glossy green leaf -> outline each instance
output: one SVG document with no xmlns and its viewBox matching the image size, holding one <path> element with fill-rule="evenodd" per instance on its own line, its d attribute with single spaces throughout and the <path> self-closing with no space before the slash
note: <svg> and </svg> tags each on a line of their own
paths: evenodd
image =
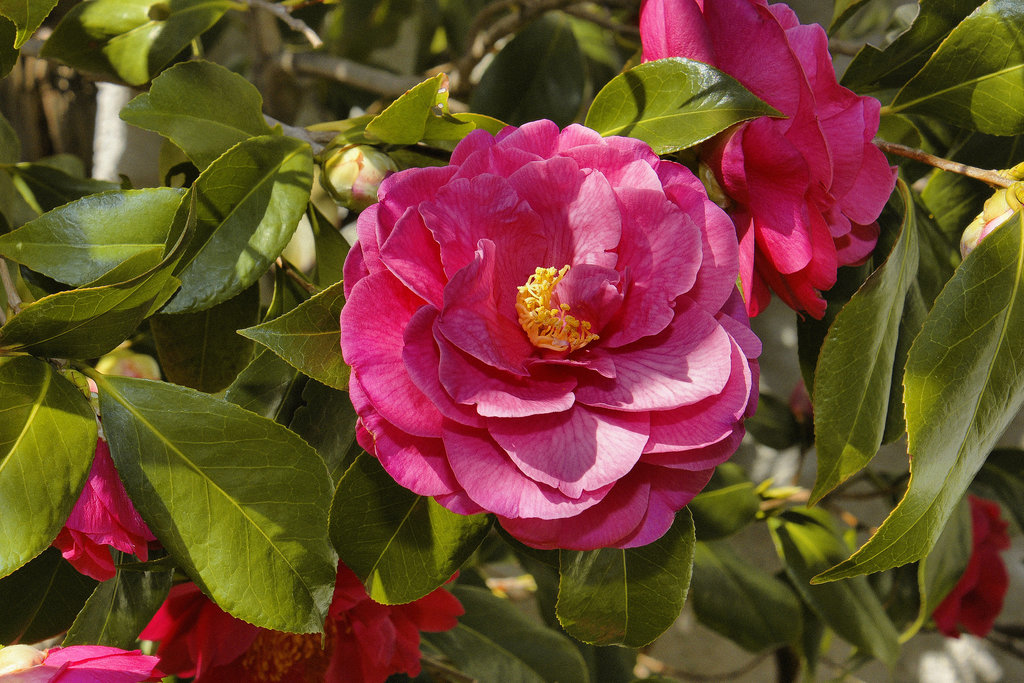
<svg viewBox="0 0 1024 683">
<path fill-rule="evenodd" d="M 835 0 L 833 10 L 833 15 L 828 28 L 829 33 L 833 32 L 847 21 L 859 8 L 865 4 L 868 0 Z"/>
<path fill-rule="evenodd" d="M 970 488 L 983 497 L 998 500 L 1014 519 L 1018 527 L 1024 529 L 1024 451 L 1016 449 L 995 449 L 989 456 Z"/>
<path fill-rule="evenodd" d="M 326 464 L 336 486 L 360 450 L 356 441 L 356 414 L 348 393 L 331 388 L 315 381 L 310 381 L 305 384 L 301 394 L 304 405 L 295 410 L 289 428 L 301 437 L 319 453 Z"/>
<path fill-rule="evenodd" d="M 234 379 L 224 395 L 225 400 L 281 424 L 287 424 L 302 401 L 301 392 L 306 383 L 307 378 L 275 354 L 265 349 L 257 352 L 250 362 Z"/>
<path fill-rule="evenodd" d="M 371 599 L 387 604 L 405 603 L 421 598 L 449 580 L 481 542 L 491 526 L 491 519 L 485 514 L 466 516 L 448 511 L 430 498 L 417 495 L 398 485 L 373 457 L 364 453 L 349 467 L 338 484 L 330 514 L 330 536 L 341 558 L 362 580 Z"/>
<path fill-rule="evenodd" d="M 0 236 L 0 254 L 58 281 L 78 287 L 91 283 L 128 258 L 143 252 L 155 253 L 157 262 L 163 253 L 169 229 L 182 198 L 183 191 L 172 188 L 150 188 L 141 190 L 113 191 L 84 197 L 51 211 L 10 233 Z"/>
<path fill-rule="evenodd" d="M 8 645 L 19 642 L 34 643 L 57 636 L 69 627 L 97 584 L 94 580 L 81 574 L 63 559 L 59 550 L 51 546 L 25 565 L 0 581 L 0 644 Z"/>
<path fill-rule="evenodd" d="M 586 118 L 586 125 L 605 135 L 623 135 L 637 138 L 649 143 L 657 154 L 664 154 L 688 148 L 709 138 L 736 123 L 761 116 L 782 116 L 779 112 L 756 97 L 733 78 L 706 64 L 682 58 L 668 58 L 639 65 L 614 78 L 596 96 Z"/>
<path fill-rule="evenodd" d="M 891 106 L 893 112 L 912 112 L 933 116 L 961 127 L 995 135 L 1016 135 L 1024 133 L 1024 6 L 1017 0 L 988 0 L 960 24 L 943 42 L 921 70 L 897 94 Z"/>
<path fill-rule="evenodd" d="M 810 499 L 812 504 L 868 464 L 882 443 L 889 406 L 891 383 L 905 301 L 918 270 L 919 246 L 913 203 L 908 186 L 900 180 L 897 189 L 905 204 L 904 219 L 899 238 L 888 258 L 867 280 L 836 317 L 822 346 L 815 374 L 814 401 L 814 416 L 818 463 L 816 480 Z"/>
<path fill-rule="evenodd" d="M 32 35 L 38 28 L 57 4 L 57 0 L 0 0 L 0 13 L 9 19 L 16 26 L 17 30 L 13 44 L 14 48 L 20 48 Z"/>
<path fill-rule="evenodd" d="M 84 483 L 92 462 L 97 436 L 96 421 L 87 399 L 73 384 L 60 375 L 47 363 L 29 356 L 0 357 L 0 511 L 0 577 L 8 575 L 40 553 L 52 542 L 68 517 Z"/>
<path fill-rule="evenodd" d="M 795 588 L 826 624 L 842 637 L 862 651 L 891 665 L 899 656 L 898 634 L 865 577 L 856 577 L 845 581 L 821 585 L 810 585 L 809 579 L 848 553 L 846 545 L 841 541 L 828 513 L 818 509 L 794 509 L 768 520 L 770 531 L 780 557 Z"/>
<path fill-rule="evenodd" d="M 34 163 L 22 163 L 5 167 L 22 197 L 37 213 L 41 214 L 84 196 L 119 189 L 119 185 L 111 182 L 78 177 L 50 163 L 38 162 Z"/>
<path fill-rule="evenodd" d="M 859 92 L 884 88 L 899 88 L 921 69 L 938 46 L 961 21 L 981 4 L 983 0 L 919 0 L 919 11 L 912 25 L 883 50 L 866 44 L 849 65 L 842 78 L 843 85 Z"/>
<path fill-rule="evenodd" d="M 21 154 L 21 147 L 20 142 L 14 129 L 8 121 L 1 113 L 0 115 L 0 164 L 14 164 L 18 162 Z"/>
<path fill-rule="evenodd" d="M 709 543 L 697 542 L 695 549 L 691 599 L 695 613 L 702 623 L 751 652 L 759 652 L 773 646 L 796 642 L 800 635 L 802 622 L 800 601 L 787 584 L 744 560 L 726 542 Z"/>
<path fill-rule="evenodd" d="M 239 330 L 239 334 L 256 341 L 273 351 L 305 374 L 331 387 L 344 390 L 348 385 L 349 369 L 342 357 L 340 345 L 340 315 L 344 300 L 343 283 L 339 282 L 314 296 L 294 309 L 275 319 L 257 326 Z"/>
<path fill-rule="evenodd" d="M 697 539 L 704 541 L 727 537 L 739 531 L 753 521 L 760 508 L 760 498 L 755 492 L 754 484 L 749 480 L 741 467 L 733 463 L 726 462 L 718 466 L 707 487 L 692 500 L 688 506 L 693 518 Z"/>
<path fill-rule="evenodd" d="M 463 136 L 475 127 L 470 124 L 460 122 L 447 114 L 447 77 L 443 72 L 415 86 L 401 96 L 367 124 L 365 130 L 367 136 L 385 143 L 400 145 L 413 145 L 426 137 L 429 123 L 435 130 L 433 137 L 445 137 L 449 135 Z M 465 132 L 458 131 L 465 128 Z"/>
<path fill-rule="evenodd" d="M 582 641 L 594 644 L 617 644 L 635 648 L 647 645 L 663 633 L 678 617 L 685 599 L 691 576 L 695 538 L 692 516 L 685 508 L 676 514 L 675 522 L 665 535 L 649 545 L 625 549 L 610 548 L 591 551 L 560 551 L 560 582 L 556 614 L 561 624 L 569 634 Z"/>
<path fill-rule="evenodd" d="M 173 571 L 170 567 L 148 571 L 118 569 L 115 577 L 98 585 L 78 615 L 62 642 L 62 646 L 79 645 L 100 645 L 125 649 L 134 649 L 139 634 L 152 618 L 163 602 L 172 586 Z M 122 560 L 132 557 L 119 552 Z"/>
<path fill-rule="evenodd" d="M 333 591 L 337 564 L 327 534 L 327 512 L 333 487 L 323 462 L 313 449 L 287 429 L 267 419 L 197 391 L 160 382 L 94 375 L 100 390 L 100 405 L 113 459 L 128 492 L 150 529 L 187 573 L 227 612 L 261 627 L 301 633 L 320 631 Z"/>
<path fill-rule="evenodd" d="M 870 540 L 849 559 L 815 579 L 823 582 L 882 570 L 912 562 L 927 555 L 990 450 L 1024 402 L 1024 376 L 1015 369 L 1024 363 L 1024 286 L 1024 223 L 1019 212 L 970 253 L 941 293 L 908 355 L 904 382 L 909 451 L 911 455 L 911 478 L 907 493 Z"/>
<path fill-rule="evenodd" d="M 587 683 L 590 679 L 583 659 L 576 647 L 565 637 L 528 616 L 514 604 L 495 596 L 485 589 L 457 584 L 452 591 L 467 611 L 453 630 L 438 633 L 426 632 L 420 634 L 424 641 L 443 653 L 459 670 L 479 681 L 500 681 L 504 683 Z"/>
<path fill-rule="evenodd" d="M 196 234 L 176 273 L 182 283 L 182 289 L 164 309 L 165 313 L 192 312 L 209 308 L 234 296 L 254 283 L 269 267 L 288 243 L 308 204 L 312 183 L 312 154 L 308 144 L 292 138 L 277 136 L 262 136 L 245 140 L 232 148 L 203 171 L 190 192 L 196 195 L 198 209 Z"/>
<path fill-rule="evenodd" d="M 120 118 L 133 125 L 159 133 L 176 144 L 201 171 L 235 144 L 252 137 L 272 133 L 262 114 L 262 98 L 257 88 L 244 78 L 217 64 L 204 61 L 191 61 L 174 65 L 154 79 L 149 91 L 134 98 L 121 111 Z"/>
<path fill-rule="evenodd" d="M 153 316 L 149 323 L 166 380 L 212 394 L 226 388 L 248 364 L 252 357 L 253 345 L 251 341 L 240 335 L 235 331 L 255 322 L 259 314 L 259 287 L 252 286 L 236 296 L 209 309 L 193 313 Z"/>
<path fill-rule="evenodd" d="M 212 26 L 229 9 L 242 9 L 245 5 L 227 0 L 89 0 L 71 7 L 44 45 L 41 53 L 44 58 L 59 60 L 79 70 L 120 80 L 130 85 L 141 85 L 149 81 L 196 38 Z"/>
<path fill-rule="evenodd" d="M 582 104 L 585 76 L 583 59 L 568 18 L 556 13 L 547 13 L 521 30 L 504 46 L 484 73 L 471 99 L 471 110 L 517 125 L 540 119 L 549 119 L 564 127 L 576 119 Z"/>
</svg>

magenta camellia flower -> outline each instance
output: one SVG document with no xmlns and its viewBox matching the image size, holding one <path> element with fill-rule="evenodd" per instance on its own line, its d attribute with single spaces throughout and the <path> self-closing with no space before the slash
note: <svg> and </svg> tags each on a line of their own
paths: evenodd
<svg viewBox="0 0 1024 683">
<path fill-rule="evenodd" d="M 7 683 L 124 683 L 139 683 L 145 681 L 159 681 L 165 676 L 157 669 L 158 657 L 141 654 L 140 650 L 127 651 L 112 647 L 85 645 L 53 648 L 46 651 L 40 651 L 28 645 L 14 645 L 0 648 L 0 681 Z"/>
<path fill-rule="evenodd" d="M 98 439 L 94 460 L 84 488 L 65 525 L 53 543 L 79 572 L 101 582 L 111 578 L 116 574 L 110 548 L 133 554 L 143 561 L 148 559 L 148 543 L 155 538 L 132 504 L 117 473 L 106 441 Z"/>
<path fill-rule="evenodd" d="M 660 538 L 681 508 L 705 485 L 715 466 L 731 456 L 743 434 L 742 421 L 756 406 L 760 342 L 752 333 L 736 285 L 738 248 L 733 226 L 686 167 L 659 159 L 646 144 L 629 138 L 605 137 L 576 124 L 562 131 L 551 121 L 537 121 L 493 135 L 476 130 L 457 146 L 447 167 L 412 169 L 392 175 L 380 185 L 380 201 L 358 217 L 358 241 L 345 263 L 346 303 L 341 318 L 343 354 L 351 369 L 350 394 L 359 416 L 359 441 L 400 484 L 463 515 L 491 511 L 510 534 L 535 547 L 584 549 L 638 546 Z"/>
<path fill-rule="evenodd" d="M 640 25 L 644 61 L 679 56 L 707 63 L 728 74 L 788 118 L 763 117 L 735 126 L 702 146 L 700 155 L 731 202 L 728 210 L 736 225 L 740 241 L 741 277 L 749 314 L 756 315 L 770 302 L 769 287 L 792 308 L 820 319 L 827 305 L 819 293 L 834 286 L 838 266 L 860 263 L 871 253 L 878 235 L 876 220 L 895 185 L 895 175 L 881 151 L 871 143 L 879 125 L 879 101 L 857 95 L 837 83 L 824 30 L 818 25 L 801 25 L 792 10 L 783 3 L 768 5 L 766 0 L 643 0 Z"/>
</svg>

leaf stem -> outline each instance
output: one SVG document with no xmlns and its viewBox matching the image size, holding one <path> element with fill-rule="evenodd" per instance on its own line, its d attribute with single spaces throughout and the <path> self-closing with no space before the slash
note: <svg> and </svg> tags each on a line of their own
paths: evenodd
<svg viewBox="0 0 1024 683">
<path fill-rule="evenodd" d="M 877 139 L 873 142 L 885 152 L 918 161 L 943 170 L 955 173 L 978 180 L 994 187 L 1007 188 L 1015 182 L 995 171 L 982 169 L 946 159 L 933 155 L 922 150 L 882 140 Z"/>
<path fill-rule="evenodd" d="M 279 258 L 277 262 L 278 267 L 290 278 L 309 294 L 314 295 L 322 292 L 321 288 L 317 286 L 309 280 L 301 273 L 295 269 L 292 265 L 283 259 Z"/>
</svg>

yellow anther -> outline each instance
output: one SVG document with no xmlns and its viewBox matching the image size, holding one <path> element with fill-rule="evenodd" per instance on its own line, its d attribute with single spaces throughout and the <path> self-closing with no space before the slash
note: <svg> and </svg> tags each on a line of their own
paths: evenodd
<svg viewBox="0 0 1024 683">
<path fill-rule="evenodd" d="M 518 320 L 534 346 L 557 351 L 575 351 L 598 339 L 598 335 L 591 333 L 591 322 L 581 321 L 568 313 L 570 305 L 562 302 L 557 308 L 551 308 L 551 297 L 556 286 L 565 276 L 570 268 L 568 264 L 559 269 L 538 267 L 523 286 L 519 286 L 516 301 Z"/>
</svg>

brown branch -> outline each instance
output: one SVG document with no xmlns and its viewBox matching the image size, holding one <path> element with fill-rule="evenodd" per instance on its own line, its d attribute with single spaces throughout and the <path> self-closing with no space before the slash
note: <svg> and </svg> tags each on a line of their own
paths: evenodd
<svg viewBox="0 0 1024 683">
<path fill-rule="evenodd" d="M 323 46 L 323 41 L 319 36 L 310 26 L 300 19 L 291 15 L 284 5 L 263 0 L 247 0 L 248 4 L 266 11 L 273 15 L 292 30 L 301 33 L 312 46 L 314 49 Z"/>
<path fill-rule="evenodd" d="M 363 89 L 384 96 L 397 97 L 420 82 L 418 78 L 397 75 L 393 73 L 349 60 L 319 53 L 299 53 L 283 52 L 276 57 L 276 63 L 279 68 L 292 74 L 322 77 Z"/>
<path fill-rule="evenodd" d="M 322 291 L 321 289 L 311 282 L 303 275 L 299 272 L 289 263 L 280 258 L 277 261 L 278 267 L 282 269 L 285 275 L 291 279 L 309 294 L 314 295 Z"/>
<path fill-rule="evenodd" d="M 939 169 L 955 173 L 978 180 L 994 187 L 1009 188 L 1014 181 L 992 170 L 986 170 L 941 158 L 918 149 L 899 144 L 876 139 L 875 144 L 885 152 L 921 162 Z"/>
</svg>

